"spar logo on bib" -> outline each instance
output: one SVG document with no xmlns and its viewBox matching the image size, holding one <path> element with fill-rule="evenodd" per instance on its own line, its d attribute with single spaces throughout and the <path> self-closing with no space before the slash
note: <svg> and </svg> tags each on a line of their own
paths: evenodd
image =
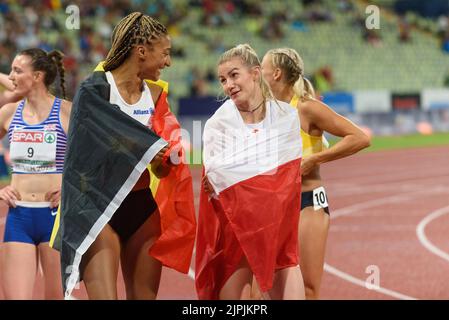
<svg viewBox="0 0 449 320">
<path fill-rule="evenodd" d="M 50 144 L 55 142 L 56 141 L 55 134 L 50 132 L 46 132 L 44 138 L 45 142 Z"/>
<path fill-rule="evenodd" d="M 17 131 L 13 133 L 12 141 L 14 142 L 41 143 L 44 141 L 44 134 L 43 132 L 35 131 Z"/>
</svg>

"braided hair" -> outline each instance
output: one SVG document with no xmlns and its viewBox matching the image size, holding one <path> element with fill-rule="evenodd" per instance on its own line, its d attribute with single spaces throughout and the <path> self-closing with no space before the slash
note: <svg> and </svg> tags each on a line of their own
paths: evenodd
<svg viewBox="0 0 449 320">
<path fill-rule="evenodd" d="M 302 59 L 296 50 L 289 48 L 280 48 L 276 49 L 268 50 L 267 55 L 272 56 L 272 63 L 274 67 L 280 68 L 283 72 L 287 84 L 292 86 L 295 93 L 299 98 L 304 99 L 315 99 L 315 92 L 313 87 L 309 80 L 304 77 L 304 63 Z"/>
<path fill-rule="evenodd" d="M 133 12 L 125 17 L 117 24 L 112 33 L 111 42 L 112 44 L 107 56 L 103 67 L 105 71 L 114 70 L 124 62 L 129 55 L 133 46 L 147 43 L 151 45 L 153 40 L 158 39 L 163 35 L 168 35 L 167 30 L 165 26 L 155 19 L 149 16 L 139 12 Z"/>
</svg>

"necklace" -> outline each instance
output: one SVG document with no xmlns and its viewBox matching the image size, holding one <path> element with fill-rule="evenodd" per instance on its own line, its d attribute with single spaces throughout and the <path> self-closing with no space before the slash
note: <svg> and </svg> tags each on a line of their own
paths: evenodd
<svg viewBox="0 0 449 320">
<path fill-rule="evenodd" d="M 251 110 L 247 110 L 241 109 L 237 107 L 238 110 L 242 112 L 246 112 L 251 113 L 257 110 L 258 109 L 264 104 L 265 100 L 262 100 L 262 101 L 258 106 Z"/>
</svg>

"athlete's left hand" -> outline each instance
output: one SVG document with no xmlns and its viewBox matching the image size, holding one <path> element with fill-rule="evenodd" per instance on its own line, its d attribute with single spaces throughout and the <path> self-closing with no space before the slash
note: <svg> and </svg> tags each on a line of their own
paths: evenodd
<svg viewBox="0 0 449 320">
<path fill-rule="evenodd" d="M 61 191 L 59 188 L 58 190 L 50 191 L 45 194 L 45 201 L 51 202 L 50 203 L 50 208 L 52 208 L 52 209 L 58 206 L 60 201 L 61 195 Z"/>
</svg>

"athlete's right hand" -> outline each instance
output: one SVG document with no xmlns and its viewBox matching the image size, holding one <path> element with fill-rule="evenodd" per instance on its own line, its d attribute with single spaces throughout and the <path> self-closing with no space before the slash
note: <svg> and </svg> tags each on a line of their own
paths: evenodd
<svg viewBox="0 0 449 320">
<path fill-rule="evenodd" d="M 15 209 L 16 205 L 15 201 L 21 200 L 21 198 L 20 194 L 16 189 L 9 185 L 1 189 L 0 190 L 0 199 L 6 201 L 9 207 L 14 207 Z"/>
<path fill-rule="evenodd" d="M 168 150 L 169 146 L 168 145 L 164 147 L 155 155 L 155 156 L 151 162 L 152 165 L 158 165 L 162 162 L 164 154 Z"/>
<path fill-rule="evenodd" d="M 165 163 L 163 162 L 164 156 L 164 155 L 167 151 L 169 149 L 168 145 L 164 147 L 158 152 L 150 163 L 152 172 L 159 178 L 162 178 L 168 175 L 170 171 L 170 169 L 169 165 L 167 165 L 166 161 Z"/>
<path fill-rule="evenodd" d="M 214 190 L 208 179 L 206 175 L 205 175 L 202 180 L 203 185 L 204 189 L 204 190 L 207 194 L 212 195 L 214 192 Z"/>
</svg>

